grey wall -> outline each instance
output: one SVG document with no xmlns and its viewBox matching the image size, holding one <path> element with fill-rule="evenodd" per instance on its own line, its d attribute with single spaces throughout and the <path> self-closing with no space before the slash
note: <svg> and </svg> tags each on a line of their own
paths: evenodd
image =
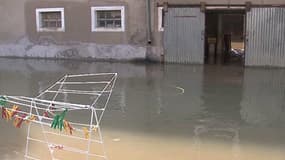
<svg viewBox="0 0 285 160">
<path fill-rule="evenodd" d="M 23 0 L 19 1 L 15 0 L 2 0 L 0 3 L 0 20 L 2 20 L 0 26 L 0 56 L 25 57 L 56 58 L 74 58 L 79 59 L 84 58 L 126 60 L 141 59 L 145 59 L 146 55 L 146 31 L 145 0 L 58 0 L 51 1 L 47 0 Z M 116 5 L 121 5 L 125 6 L 126 32 L 91 32 L 91 6 L 114 6 Z M 65 7 L 65 32 L 36 32 L 36 17 L 35 12 L 36 8 L 48 8 L 51 7 Z"/>
<path fill-rule="evenodd" d="M 58 1 L 36 0 L 30 0 L 26 5 L 26 12 L 25 12 L 27 23 L 27 32 L 31 40 L 35 42 L 39 40 L 43 37 L 50 36 L 54 37 L 57 42 L 75 41 L 86 42 L 94 42 L 98 44 L 135 44 L 144 45 L 146 41 L 145 9 L 145 5 L 144 0 L 140 0 L 135 2 L 134 0 L 115 1 L 92 1 L 70 2 Z M 91 6 L 119 6 L 125 6 L 125 16 L 126 32 L 91 32 Z M 50 7 L 61 7 L 65 8 L 65 32 L 36 32 L 35 9 L 38 8 L 47 8 Z"/>
<path fill-rule="evenodd" d="M 51 1 L 47 0 L 0 0 L 0 18 L 1 22 L 0 29 L 0 42 L 9 42 L 17 40 L 26 35 L 33 41 L 37 41 L 42 36 L 48 35 L 54 37 L 58 41 L 69 41 L 94 42 L 104 44 L 135 44 L 144 45 L 146 42 L 146 33 L 145 0 L 103 0 L 99 1 L 93 0 L 55 0 Z M 99 33 L 91 32 L 91 19 L 90 6 L 101 6 L 121 5 L 125 6 L 126 12 L 126 32 L 111 33 L 109 32 Z M 46 7 L 65 7 L 66 28 L 66 32 L 60 33 L 54 33 L 50 32 L 46 33 L 40 33 L 36 32 L 36 27 L 35 8 L 43 8 Z"/>
<path fill-rule="evenodd" d="M 25 25 L 24 6 L 26 0 L 20 0 L 22 1 L 16 0 L 1 0 L 0 3 L 0 22 L 1 20 L 0 29 L 0 43 L 8 43 L 16 40 L 25 35 Z"/>
</svg>

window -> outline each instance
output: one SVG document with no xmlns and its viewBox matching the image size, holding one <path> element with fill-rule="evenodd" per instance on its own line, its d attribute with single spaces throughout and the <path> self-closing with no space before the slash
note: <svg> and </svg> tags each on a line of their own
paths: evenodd
<svg viewBox="0 0 285 160">
<path fill-rule="evenodd" d="M 64 8 L 39 8 L 41 9 L 36 9 L 36 18 L 37 30 L 38 32 L 49 31 L 65 31 L 64 18 Z"/>
<path fill-rule="evenodd" d="M 92 7 L 91 9 L 92 27 L 92 31 L 95 32 L 101 32 L 99 31 L 106 32 L 110 31 L 113 32 L 121 32 L 125 31 L 125 11 L 124 6 L 113 6 L 111 7 Z"/>
<path fill-rule="evenodd" d="M 165 20 L 164 22 L 165 15 L 163 7 L 158 7 L 158 31 L 164 31 L 164 24 Z"/>
</svg>

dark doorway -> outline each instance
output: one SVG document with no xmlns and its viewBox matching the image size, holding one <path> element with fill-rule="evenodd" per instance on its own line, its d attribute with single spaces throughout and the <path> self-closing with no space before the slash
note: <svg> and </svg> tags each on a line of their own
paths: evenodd
<svg viewBox="0 0 285 160">
<path fill-rule="evenodd" d="M 215 64 L 234 65 L 238 65 L 243 66 L 244 64 L 245 50 L 244 46 L 245 46 L 245 10 L 218 10 L 212 9 L 214 10 L 207 10 L 206 13 L 205 42 L 205 64 Z"/>
</svg>

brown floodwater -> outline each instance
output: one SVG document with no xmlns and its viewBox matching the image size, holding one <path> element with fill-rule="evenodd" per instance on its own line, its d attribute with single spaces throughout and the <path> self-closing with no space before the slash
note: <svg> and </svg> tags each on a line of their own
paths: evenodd
<svg viewBox="0 0 285 160">
<path fill-rule="evenodd" d="M 224 66 L 176 65 L 172 64 L 166 65 L 122 63 L 63 61 L 43 60 L 0 59 L 0 94 L 9 95 L 19 95 L 34 97 L 65 74 L 112 72 L 118 72 L 118 78 L 110 101 L 101 124 L 108 160 L 247 160 L 285 160 L 285 69 L 251 68 L 243 68 L 235 66 Z M 26 140 L 26 126 L 20 129 L 14 128 L 11 122 L 0 120 L 1 131 L 0 140 L 0 160 L 17 160 L 24 159 Z M 63 159 L 70 160 L 83 158 L 76 155 L 71 156 L 67 154 Z M 32 152 L 41 153 L 40 147 L 36 145 L 31 147 Z M 33 135 L 40 135 L 40 129 L 34 129 Z M 69 141 L 77 146 L 82 144 Z M 42 159 L 47 159 L 46 156 L 42 155 Z"/>
</svg>

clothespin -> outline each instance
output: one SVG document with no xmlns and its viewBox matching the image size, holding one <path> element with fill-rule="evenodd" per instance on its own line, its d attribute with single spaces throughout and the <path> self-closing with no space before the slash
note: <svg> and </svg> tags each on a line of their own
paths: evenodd
<svg viewBox="0 0 285 160">
<path fill-rule="evenodd" d="M 82 128 L 85 138 L 88 139 L 89 137 L 89 130 L 85 127 Z"/>
<path fill-rule="evenodd" d="M 74 128 L 73 130 L 73 128 L 68 121 L 64 120 L 63 123 L 64 121 L 64 125 L 63 126 L 65 131 L 68 132 L 69 132 L 70 135 L 74 134 L 73 133 Z"/>
<path fill-rule="evenodd" d="M 19 106 L 15 105 L 11 108 L 13 109 L 10 109 L 2 107 L 2 118 L 6 119 L 6 121 L 8 121 L 12 119 L 17 113 L 19 109 Z"/>
<path fill-rule="evenodd" d="M 7 103 L 7 98 L 3 97 L 5 96 L 0 96 L 0 106 L 2 106 L 2 107 L 6 105 Z"/>
<path fill-rule="evenodd" d="M 2 110 L 2 118 L 7 120 L 8 122 L 8 116 L 7 109 L 3 107 Z"/>
<path fill-rule="evenodd" d="M 57 129 L 56 128 L 60 129 L 60 131 L 62 131 L 64 123 L 63 122 L 64 119 L 67 111 L 69 110 L 65 109 L 61 114 L 58 114 L 55 116 L 51 125 L 51 128 Z"/>
<path fill-rule="evenodd" d="M 36 120 L 36 116 L 34 115 L 29 115 L 31 116 L 27 116 L 25 119 L 25 123 L 28 124 L 32 121 Z"/>
<path fill-rule="evenodd" d="M 93 126 L 92 129 L 96 134 L 97 131 L 97 127 L 95 126 Z"/>
<path fill-rule="evenodd" d="M 27 116 L 24 114 L 21 116 L 16 116 L 14 120 L 14 123 L 13 123 L 16 128 L 21 128 L 22 122 L 23 124 L 24 118 Z"/>
<path fill-rule="evenodd" d="M 43 117 L 45 117 L 49 118 L 49 114 L 48 111 L 46 111 L 43 113 Z"/>
<path fill-rule="evenodd" d="M 85 127 L 82 128 L 85 138 L 88 139 L 89 137 L 89 130 Z M 91 129 L 92 132 L 93 130 L 96 134 L 97 131 L 97 127 L 95 126 L 94 125 Z"/>
<path fill-rule="evenodd" d="M 51 152 L 53 153 L 55 149 L 59 150 L 63 150 L 64 148 L 64 146 L 62 145 L 49 144 L 48 146 L 49 146 Z"/>
<path fill-rule="evenodd" d="M 62 145 L 57 145 L 53 148 L 60 150 L 61 150 L 65 147 Z"/>
<path fill-rule="evenodd" d="M 12 109 L 8 112 L 10 117 L 11 118 L 15 116 L 19 110 L 19 106 L 15 105 L 13 105 Z"/>
</svg>

